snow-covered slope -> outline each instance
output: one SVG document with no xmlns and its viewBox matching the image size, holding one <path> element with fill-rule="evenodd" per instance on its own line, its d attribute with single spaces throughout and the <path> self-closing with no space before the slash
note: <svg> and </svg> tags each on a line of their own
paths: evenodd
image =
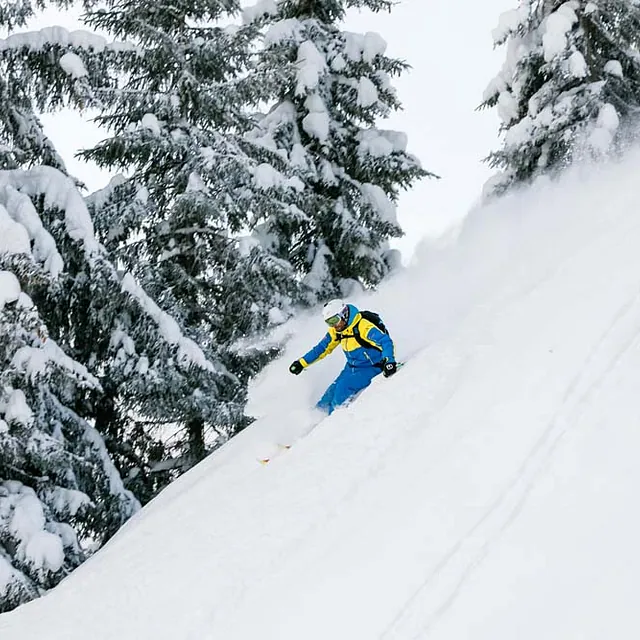
<svg viewBox="0 0 640 640">
<path fill-rule="evenodd" d="M 377 379 L 356 402 L 325 420 L 267 467 L 255 461 L 276 443 L 301 436 L 318 417 L 308 408 L 341 364 L 340 353 L 293 379 L 286 365 L 322 335 L 322 322 L 314 316 L 298 320 L 287 356 L 270 366 L 252 390 L 252 410 L 260 420 L 169 488 L 138 515 L 104 549 L 46 597 L 0 617 L 1 640 L 302 640 L 441 639 L 508 640 L 638 638 L 640 629 L 636 608 L 640 529 L 635 492 L 640 483 L 640 401 L 640 190 L 636 187 L 640 156 L 635 154 L 621 165 L 569 176 L 559 185 L 545 184 L 472 214 L 458 235 L 438 247 L 424 247 L 415 265 L 359 304 L 382 312 L 407 363 L 394 379 Z"/>
</svg>

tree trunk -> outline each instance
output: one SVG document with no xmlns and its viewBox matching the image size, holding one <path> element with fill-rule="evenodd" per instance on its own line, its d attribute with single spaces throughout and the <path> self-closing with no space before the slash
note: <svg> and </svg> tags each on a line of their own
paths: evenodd
<svg viewBox="0 0 640 640">
<path fill-rule="evenodd" d="M 186 460 L 186 468 L 190 468 L 202 460 L 206 455 L 206 450 L 204 436 L 204 421 L 200 418 L 195 418 L 188 421 L 186 425 L 188 440 L 187 451 L 185 456 Z"/>
</svg>

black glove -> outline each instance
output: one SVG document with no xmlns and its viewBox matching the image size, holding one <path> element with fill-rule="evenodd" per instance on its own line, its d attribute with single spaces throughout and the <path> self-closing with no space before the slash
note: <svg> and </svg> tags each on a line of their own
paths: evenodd
<svg viewBox="0 0 640 640">
<path fill-rule="evenodd" d="M 304 368 L 300 360 L 296 360 L 290 365 L 289 370 L 292 374 L 296 375 L 300 374 L 303 370 Z"/>
<path fill-rule="evenodd" d="M 390 362 L 385 362 L 383 368 L 383 373 L 384 377 L 389 377 L 395 374 L 397 370 L 397 365 L 395 362 L 389 361 Z"/>
</svg>

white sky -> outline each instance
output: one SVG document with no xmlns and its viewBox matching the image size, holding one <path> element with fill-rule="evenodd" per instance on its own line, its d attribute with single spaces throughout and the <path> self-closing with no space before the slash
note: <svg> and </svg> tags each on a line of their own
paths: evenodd
<svg viewBox="0 0 640 640">
<path fill-rule="evenodd" d="M 376 31 L 388 41 L 388 54 L 404 59 L 412 65 L 412 70 L 395 83 L 405 108 L 383 125 L 409 134 L 409 150 L 420 158 L 426 168 L 443 177 L 441 181 L 425 180 L 401 198 L 398 216 L 407 236 L 395 244 L 407 260 L 422 237 L 438 235 L 461 219 L 479 196 L 483 184 L 491 172 L 481 161 L 498 143 L 498 121 L 495 112 L 475 112 L 486 86 L 498 71 L 504 58 L 504 51 L 493 51 L 491 31 L 497 24 L 500 13 L 515 6 L 515 0 L 465 0 L 459 3 L 448 0 L 401 0 L 393 12 L 374 15 L 369 12 L 351 12 L 346 23 L 346 29 L 357 32 Z M 92 190 L 103 187 L 109 174 L 73 160 L 72 155 L 78 148 L 90 146 L 102 138 L 101 132 L 76 113 L 45 117 L 49 133 L 68 163 L 69 169 Z M 74 17 L 49 12 L 34 28 L 56 24 L 72 29 L 80 26 Z"/>
<path fill-rule="evenodd" d="M 354 31 L 378 31 L 389 43 L 387 54 L 407 60 L 413 69 L 395 83 L 405 109 L 388 120 L 388 127 L 408 132 L 409 150 L 420 158 L 426 168 L 442 177 L 441 181 L 425 180 L 401 198 L 399 210 L 400 220 L 407 236 L 398 244 L 405 256 L 409 255 L 422 236 L 439 234 L 463 217 L 480 194 L 482 186 L 492 172 L 480 162 L 498 143 L 498 119 L 493 110 L 476 112 L 486 86 L 502 66 L 505 54 L 503 50 L 494 51 L 491 32 L 497 24 L 500 14 L 516 5 L 515 0 L 462 0 L 402 0 L 391 14 L 352 13 L 347 22 L 347 28 Z"/>
</svg>

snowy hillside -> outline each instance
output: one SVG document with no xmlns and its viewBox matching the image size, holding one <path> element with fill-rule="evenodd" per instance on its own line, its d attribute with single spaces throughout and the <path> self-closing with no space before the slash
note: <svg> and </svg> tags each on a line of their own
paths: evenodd
<svg viewBox="0 0 640 640">
<path fill-rule="evenodd" d="M 0 617 L 1 640 L 302 640 L 442 639 L 507 640 L 639 638 L 636 609 L 640 522 L 634 508 L 640 477 L 637 452 L 640 445 L 640 192 L 637 188 L 640 154 L 617 166 L 570 176 L 559 185 L 544 184 L 472 214 L 458 236 L 437 247 L 424 247 L 414 266 L 359 305 L 381 311 L 407 364 L 393 379 L 378 379 L 353 405 L 338 411 L 266 467 L 255 459 L 300 436 L 317 417 L 308 408 L 343 362 L 339 353 L 294 379 L 286 366 L 322 336 L 323 326 L 317 316 L 298 320 L 287 356 L 270 366 L 253 390 L 251 409 L 260 420 L 169 488 L 137 516 L 104 549 L 46 597 Z"/>
</svg>

